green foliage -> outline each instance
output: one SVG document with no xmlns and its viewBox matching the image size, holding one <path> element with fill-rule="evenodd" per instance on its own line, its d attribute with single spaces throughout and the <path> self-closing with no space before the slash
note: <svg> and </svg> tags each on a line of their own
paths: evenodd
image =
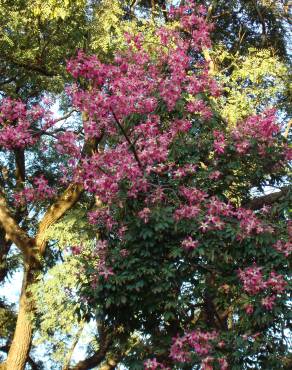
<svg viewBox="0 0 292 370">
<path fill-rule="evenodd" d="M 216 74 L 220 84 L 223 88 L 223 96 L 218 100 L 219 109 L 223 117 L 233 126 L 237 121 L 245 118 L 249 115 L 262 111 L 266 108 L 274 106 L 281 107 L 281 103 L 287 99 L 287 93 L 286 78 L 288 71 L 284 63 L 275 55 L 269 50 L 260 50 L 249 48 L 247 55 L 233 55 L 222 45 L 214 49 L 213 56 L 220 67 Z"/>
<path fill-rule="evenodd" d="M 86 0 L 63 0 L 62 2 L 54 0 L 49 0 L 45 2 L 37 0 L 27 5 L 30 9 L 34 16 L 39 17 L 43 20 L 51 20 L 60 18 L 63 20 L 66 18 L 71 16 L 72 12 L 72 8 L 84 8 L 86 4 Z"/>
<path fill-rule="evenodd" d="M 28 99 L 35 98 L 47 91 L 56 93 L 61 91 L 63 87 L 65 74 L 65 60 L 75 53 L 76 48 L 82 47 L 86 36 L 86 27 L 84 1 L 62 2 L 62 7 L 58 1 L 42 2 L 17 0 L 13 1 L 6 0 L 0 3 L 0 21 L 1 27 L 0 32 L 1 76 L 0 83 L 1 89 L 6 95 Z"/>
<path fill-rule="evenodd" d="M 1 340 L 5 339 L 11 335 L 11 333 L 14 329 L 16 321 L 15 307 L 12 305 L 8 304 L 1 300 L 0 301 L 0 338 Z"/>
<path fill-rule="evenodd" d="M 80 304 L 76 288 L 79 282 L 78 271 L 80 271 L 80 266 L 77 261 L 66 257 L 65 261 L 53 267 L 45 276 L 41 276 L 38 283 L 33 286 L 32 291 L 37 303 L 36 307 L 38 315 L 36 324 L 38 328 L 38 334 L 34 342 L 35 347 L 45 342 L 49 352 L 48 356 L 51 360 L 60 361 L 64 360 L 80 324 L 80 317 L 78 314 L 80 311 Z"/>
<path fill-rule="evenodd" d="M 97 236 L 95 230 L 93 230 L 91 225 L 88 223 L 87 216 L 88 208 L 86 202 L 79 206 L 74 208 L 67 213 L 62 219 L 46 230 L 45 236 L 47 240 L 53 241 L 57 241 L 58 248 L 65 249 L 66 247 L 79 246 L 83 246 L 89 248 L 93 245 L 96 240 Z"/>
<path fill-rule="evenodd" d="M 36 0 L 25 1 L 21 0 L 14 1 L 6 0 L 0 3 L 0 56 L 1 67 L 0 90 L 6 95 L 27 100 L 35 99 L 48 92 L 55 94 L 61 93 L 65 84 L 69 79 L 65 69 L 66 61 L 75 54 L 77 49 L 84 49 L 88 52 L 94 52 L 101 58 L 107 60 L 111 59 L 114 51 L 125 47 L 124 38 L 124 32 L 134 33 L 143 32 L 146 36 L 150 34 L 147 40 L 151 44 L 151 37 L 155 24 L 150 25 L 146 20 L 141 23 L 137 18 L 124 19 L 125 10 L 122 3 L 118 0 L 112 1 L 107 0 L 88 2 L 84 0 L 73 1 L 69 0 L 60 2 L 55 0 L 46 1 Z"/>
</svg>

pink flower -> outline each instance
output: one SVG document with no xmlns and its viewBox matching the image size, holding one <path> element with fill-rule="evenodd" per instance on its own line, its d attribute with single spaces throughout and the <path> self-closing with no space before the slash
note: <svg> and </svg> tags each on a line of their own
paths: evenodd
<svg viewBox="0 0 292 370">
<path fill-rule="evenodd" d="M 235 214 L 240 221 L 240 226 L 242 233 L 242 237 L 245 237 L 250 235 L 254 233 L 255 234 L 259 234 L 263 232 L 264 232 L 264 228 L 261 221 L 260 221 L 252 210 L 250 210 L 242 208 L 238 208 L 235 213 Z"/>
<path fill-rule="evenodd" d="M 204 332 L 200 330 L 196 330 L 185 334 L 184 336 L 180 337 L 173 338 L 173 343 L 171 347 L 170 356 L 173 360 L 180 362 L 190 362 L 191 354 L 194 350 L 194 352 L 201 356 L 206 356 L 211 351 L 212 347 L 210 343 L 211 340 L 215 340 L 217 337 L 217 332 Z"/>
<path fill-rule="evenodd" d="M 279 252 L 280 253 L 282 253 L 286 256 L 284 257 L 289 257 L 289 256 L 292 252 L 292 243 L 290 242 L 286 242 L 279 240 L 274 244 L 273 243 L 273 248 Z"/>
<path fill-rule="evenodd" d="M 59 154 L 66 154 L 72 156 L 73 158 L 77 158 L 80 156 L 81 152 L 80 148 L 77 144 L 77 135 L 72 132 L 68 131 L 58 136 L 58 140 L 55 146 Z"/>
<path fill-rule="evenodd" d="M 261 273 L 262 267 L 257 267 L 255 263 L 252 267 L 249 267 L 243 270 L 239 269 L 238 275 L 239 275 L 241 281 L 243 282 L 244 286 L 244 290 L 248 293 L 252 295 L 254 295 L 258 293 L 263 290 L 266 286 L 266 285 L 263 280 L 262 271 Z"/>
<path fill-rule="evenodd" d="M 73 246 L 71 247 L 73 255 L 79 255 L 82 251 L 82 246 L 80 245 L 75 245 L 77 246 Z"/>
<path fill-rule="evenodd" d="M 210 223 L 208 222 L 201 222 L 199 227 L 200 231 L 201 229 L 203 233 L 209 230 L 210 228 Z"/>
<path fill-rule="evenodd" d="M 177 221 L 184 219 L 189 219 L 196 218 L 197 216 L 200 212 L 200 208 L 197 206 L 185 206 L 181 206 L 181 207 L 175 211 L 174 215 L 174 219 Z"/>
<path fill-rule="evenodd" d="M 264 298 L 261 300 L 262 306 L 266 308 L 268 310 L 272 310 L 275 303 L 276 297 L 277 296 L 269 296 L 265 298 Z"/>
<path fill-rule="evenodd" d="M 149 217 L 151 213 L 150 209 L 146 207 L 147 208 L 145 208 L 141 211 L 138 213 L 139 218 L 140 218 L 145 222 L 143 223 L 148 223 L 149 219 Z"/>
<path fill-rule="evenodd" d="M 251 315 L 253 313 L 254 309 L 253 305 L 249 304 L 248 303 L 245 307 L 245 312 L 249 315 Z"/>
<path fill-rule="evenodd" d="M 158 362 L 156 358 L 152 358 L 154 359 L 149 359 L 144 362 L 144 369 L 147 370 L 155 370 L 159 368 L 163 370 L 170 370 L 170 369 L 165 367 L 162 363 Z"/>
<path fill-rule="evenodd" d="M 191 237 L 187 237 L 189 238 L 184 239 L 181 244 L 183 248 L 187 250 L 191 250 L 197 248 L 197 247 L 199 243 L 197 240 L 193 240 Z"/>
<path fill-rule="evenodd" d="M 212 111 L 206 106 L 205 102 L 201 100 L 196 100 L 198 101 L 193 101 L 188 103 L 186 107 L 187 111 L 191 113 L 195 113 L 199 114 L 206 120 L 212 118 Z"/>
<path fill-rule="evenodd" d="M 27 187 L 17 193 L 14 194 L 15 204 L 20 205 L 26 204 L 32 202 L 42 201 L 48 199 L 54 198 L 56 194 L 56 191 L 52 187 L 48 185 L 48 180 L 43 177 L 45 176 L 41 175 L 39 177 L 34 179 L 33 182 L 33 186 L 31 187 Z"/>
<path fill-rule="evenodd" d="M 244 121 L 238 123 L 236 127 L 232 132 L 233 139 L 236 141 L 235 146 L 238 153 L 242 154 L 246 153 L 250 145 L 250 139 L 257 140 L 258 146 L 259 154 L 264 155 L 266 151 L 265 149 L 272 144 L 275 139 L 276 134 L 279 133 L 280 129 L 279 125 L 276 122 L 275 114 L 275 110 L 271 109 L 264 112 L 263 114 L 251 116 Z"/>
<path fill-rule="evenodd" d="M 223 133 L 219 131 L 215 130 L 213 133 L 215 139 L 213 145 L 214 149 L 217 154 L 222 154 L 225 152 L 225 148 L 227 145 L 225 137 Z"/>
<path fill-rule="evenodd" d="M 123 257 L 127 257 L 129 255 L 129 251 L 126 249 L 121 249 L 120 251 L 120 255 Z"/>
<path fill-rule="evenodd" d="M 214 171 L 209 174 L 209 178 L 213 180 L 217 180 L 221 175 L 221 172 L 216 170 L 217 171 Z"/>
<path fill-rule="evenodd" d="M 209 356 L 205 358 L 204 358 L 201 363 L 202 369 L 203 370 L 213 370 L 213 368 L 212 364 L 214 361 L 214 357 Z"/>
<path fill-rule="evenodd" d="M 206 197 L 207 199 L 207 193 L 203 191 L 196 188 L 192 188 L 184 187 L 184 186 L 180 188 L 180 194 L 191 204 L 196 204 L 201 202 L 205 200 Z"/>
<path fill-rule="evenodd" d="M 247 151 L 250 145 L 249 141 L 245 140 L 239 143 L 236 143 L 236 151 L 241 154 L 245 154 Z"/>
<path fill-rule="evenodd" d="M 218 360 L 220 367 L 221 370 L 228 370 L 228 363 L 226 359 L 224 358 L 219 358 Z"/>
<path fill-rule="evenodd" d="M 270 274 L 270 276 L 266 283 L 268 287 L 270 287 L 275 293 L 279 293 L 280 294 L 284 292 L 287 285 L 287 282 L 284 280 L 283 275 L 278 275 L 273 270 Z"/>
<path fill-rule="evenodd" d="M 107 268 L 103 266 L 99 269 L 99 275 L 104 277 L 106 281 L 107 279 L 108 281 L 109 276 L 114 275 L 112 268 Z"/>
</svg>

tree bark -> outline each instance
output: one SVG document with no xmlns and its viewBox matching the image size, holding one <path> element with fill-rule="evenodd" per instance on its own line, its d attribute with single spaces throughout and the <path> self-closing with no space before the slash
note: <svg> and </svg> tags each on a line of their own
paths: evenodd
<svg viewBox="0 0 292 370">
<path fill-rule="evenodd" d="M 36 274 L 37 272 L 30 266 L 26 264 L 24 273 L 23 284 L 19 304 L 19 308 L 16 326 L 12 343 L 9 351 L 8 356 L 6 363 L 6 370 L 23 370 L 25 366 L 31 346 L 33 329 L 32 317 L 34 309 L 33 307 L 33 303 L 31 299 L 29 289 L 35 281 Z"/>
<path fill-rule="evenodd" d="M 289 186 L 285 186 L 279 191 L 275 192 L 255 198 L 254 198 L 247 202 L 242 205 L 245 207 L 253 210 L 257 210 L 261 208 L 266 205 L 267 206 L 271 206 L 278 201 L 287 196 L 290 191 L 291 193 L 291 187 Z"/>
<path fill-rule="evenodd" d="M 3 228 L 2 229 L 0 225 L 0 284 L 4 281 L 6 277 L 8 272 L 7 261 L 7 256 L 8 254 L 12 243 L 11 242 L 6 240 L 5 235 L 6 234 Z"/>
</svg>

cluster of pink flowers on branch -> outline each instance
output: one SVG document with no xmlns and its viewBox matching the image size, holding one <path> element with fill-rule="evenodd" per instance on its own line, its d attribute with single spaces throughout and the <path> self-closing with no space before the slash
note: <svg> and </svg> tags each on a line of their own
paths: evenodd
<svg viewBox="0 0 292 370">
<path fill-rule="evenodd" d="M 144 369 L 147 370 L 154 370 L 158 369 L 165 370 L 170 370 L 170 368 L 169 367 L 165 367 L 163 363 L 159 362 L 158 362 L 156 358 L 152 358 L 154 359 L 149 359 L 144 362 Z"/>
<path fill-rule="evenodd" d="M 224 341 L 218 341 L 218 333 L 214 331 L 210 332 L 205 332 L 201 330 L 194 330 L 196 331 L 191 331 L 185 334 L 181 337 L 177 336 L 177 337 L 173 339 L 173 343 L 170 350 L 170 357 L 174 360 L 178 362 L 185 363 L 191 362 L 193 354 L 196 354 L 201 359 L 201 363 L 202 369 L 209 370 L 213 369 L 212 364 L 217 363 L 219 364 L 221 370 L 225 370 L 229 368 L 225 358 L 216 358 L 210 355 L 214 349 L 214 345 L 216 344 L 220 347 L 224 347 Z"/>
<path fill-rule="evenodd" d="M 44 178 L 45 177 L 41 175 L 40 177 L 36 178 L 33 179 L 33 183 L 32 187 L 26 187 L 22 190 L 14 194 L 14 199 L 16 204 L 19 205 L 23 205 L 28 204 L 32 202 L 44 201 L 45 200 L 53 198 L 56 196 L 56 190 L 53 188 L 48 184 L 48 180 Z"/>
<path fill-rule="evenodd" d="M 276 122 L 276 118 L 275 116 L 276 112 L 274 109 L 270 109 L 261 114 L 252 116 L 248 118 L 244 121 L 238 123 L 236 127 L 232 131 L 232 136 L 235 143 L 236 149 L 239 154 L 245 154 L 252 145 L 252 143 L 256 140 L 258 145 L 260 154 L 265 155 L 267 147 L 271 147 L 275 141 L 275 137 L 280 131 L 280 126 Z"/>
<path fill-rule="evenodd" d="M 36 105 L 29 109 L 22 101 L 9 98 L 3 98 L 0 102 L 0 146 L 10 150 L 13 149 L 22 149 L 28 146 L 34 145 L 39 139 L 38 135 L 33 135 L 35 123 L 45 117 L 45 109 L 38 105 Z"/>
<path fill-rule="evenodd" d="M 98 62 L 95 56 L 87 57 L 80 51 L 78 57 L 68 64 L 68 70 L 75 76 L 86 78 L 92 77 L 91 86 L 88 92 L 74 87 L 71 92 L 73 104 L 79 109 L 87 114 L 88 118 L 85 123 L 85 133 L 89 139 L 105 133 L 114 140 L 118 140 L 113 148 L 107 148 L 91 157 L 89 161 L 84 160 L 81 174 L 77 175 L 77 181 L 84 181 L 87 190 L 97 193 L 103 201 L 109 201 L 114 198 L 118 190 L 117 184 L 122 180 L 128 180 L 133 185 L 128 194 L 135 196 L 138 191 L 148 189 L 144 177 L 145 172 L 149 174 L 157 171 L 157 164 L 167 161 L 170 148 L 173 143 L 180 134 L 188 133 L 192 126 L 192 122 L 187 118 L 180 120 L 169 120 L 167 127 L 155 113 L 159 94 L 171 111 L 174 107 L 174 93 L 167 98 L 160 92 L 167 77 L 163 64 L 159 69 L 156 64 L 150 61 L 150 57 L 143 59 L 145 63 L 134 64 L 132 59 L 137 56 L 137 51 L 133 52 L 120 57 L 118 65 L 104 65 Z M 187 46 L 183 45 L 178 49 L 172 50 L 171 57 L 165 54 L 166 64 L 170 65 L 172 83 L 180 88 L 179 99 L 182 95 L 182 91 L 186 91 L 192 82 L 187 74 L 187 69 L 190 61 L 187 55 Z M 142 113 L 147 117 L 129 130 L 127 126 L 127 120 L 131 115 Z M 202 80 L 202 88 L 207 90 L 209 80 L 204 73 L 200 76 L 196 76 L 197 81 Z M 176 64 L 171 70 L 173 56 L 176 52 L 180 54 L 181 65 Z"/>
<path fill-rule="evenodd" d="M 255 263 L 254 265 L 243 270 L 239 269 L 238 273 L 239 277 L 243 284 L 244 291 L 253 296 L 262 293 L 267 293 L 271 294 L 263 298 L 261 302 L 264 307 L 270 310 L 273 308 L 276 299 L 278 294 L 283 294 L 287 286 L 287 283 L 284 279 L 283 275 L 278 274 L 273 271 L 270 274 L 268 279 L 264 280 L 262 271 L 263 267 L 258 267 Z M 246 308 L 248 314 L 253 313 L 253 307 L 249 304 Z"/>
<path fill-rule="evenodd" d="M 214 346 L 224 347 L 224 341 L 218 341 L 218 333 L 214 331 L 210 332 L 206 332 L 201 330 L 196 330 L 186 333 L 180 337 L 173 338 L 173 343 L 170 349 L 170 358 L 176 362 L 181 363 L 190 363 L 194 355 L 198 356 L 200 358 L 202 369 L 207 370 L 213 370 L 213 364 L 218 364 L 221 370 L 228 370 L 228 364 L 225 358 L 216 358 L 210 355 L 214 351 Z M 155 358 L 145 361 L 144 366 L 145 370 L 165 369 L 169 369 L 159 362 Z"/>
<path fill-rule="evenodd" d="M 273 244 L 273 248 L 279 252 L 280 253 L 284 254 L 285 257 L 289 257 L 289 256 L 292 252 L 292 242 L 290 241 L 284 242 L 286 241 L 278 240 L 277 242 Z"/>
</svg>

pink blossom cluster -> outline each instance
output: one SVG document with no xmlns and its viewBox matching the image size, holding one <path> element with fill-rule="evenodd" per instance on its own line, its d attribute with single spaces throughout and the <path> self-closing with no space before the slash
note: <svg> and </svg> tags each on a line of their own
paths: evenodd
<svg viewBox="0 0 292 370">
<path fill-rule="evenodd" d="M 95 253 L 96 254 L 98 258 L 97 263 L 97 272 L 99 276 L 103 276 L 106 280 L 110 277 L 108 276 L 114 275 L 114 273 L 111 267 L 108 267 L 106 263 L 106 259 L 108 251 L 108 242 L 105 240 L 98 240 L 96 244 Z"/>
<path fill-rule="evenodd" d="M 198 204 L 205 200 L 207 197 L 208 196 L 207 193 L 201 190 L 200 189 L 182 186 L 179 190 L 181 195 L 187 200 L 189 204 Z"/>
<path fill-rule="evenodd" d="M 188 237 L 184 239 L 181 243 L 182 247 L 187 250 L 191 250 L 197 248 L 197 247 L 199 243 L 197 240 L 193 240 L 192 237 Z"/>
<path fill-rule="evenodd" d="M 270 274 L 269 278 L 266 282 L 267 287 L 269 287 L 273 292 L 278 293 L 280 294 L 284 292 L 287 285 L 287 282 L 284 280 L 283 275 L 276 274 L 273 270 Z"/>
<path fill-rule="evenodd" d="M 45 110 L 37 104 L 28 110 L 27 106 L 19 100 L 15 100 L 11 98 L 3 98 L 0 102 L 0 146 L 1 146 L 7 149 L 16 149 L 34 145 L 39 140 L 38 135 L 33 135 L 33 124 L 45 116 Z"/>
<path fill-rule="evenodd" d="M 154 370 L 159 369 L 166 370 L 170 370 L 170 368 L 164 366 L 162 363 L 158 362 L 156 358 L 152 358 L 154 359 L 149 359 L 144 362 L 144 369 L 147 370 Z"/>
<path fill-rule="evenodd" d="M 283 275 L 277 274 L 273 271 L 270 274 L 269 278 L 266 280 L 263 279 L 262 268 L 254 264 L 254 265 L 243 270 L 239 269 L 238 274 L 240 279 L 243 283 L 243 287 L 246 292 L 251 295 L 256 295 L 260 293 L 269 291 L 272 293 L 262 299 L 261 302 L 264 307 L 270 310 L 273 306 L 277 297 L 277 294 L 283 294 L 286 288 L 287 283 L 284 279 Z M 250 314 L 253 312 L 253 306 L 249 303 L 245 308 L 247 313 Z"/>
<path fill-rule="evenodd" d="M 14 194 L 14 198 L 15 202 L 18 206 L 21 205 L 27 204 L 31 202 L 35 202 L 50 199 L 56 196 L 56 190 L 49 186 L 48 181 L 44 176 L 40 176 L 39 178 L 35 178 L 33 181 L 33 186 L 31 187 L 24 188 L 24 189 Z"/>
<path fill-rule="evenodd" d="M 108 207 L 102 207 L 104 208 L 99 208 L 96 210 L 88 212 L 88 217 L 89 223 L 94 224 L 98 224 L 98 223 L 102 226 L 103 226 L 108 230 L 110 231 L 116 223 L 114 220 Z"/>
<path fill-rule="evenodd" d="M 208 356 L 203 359 L 201 364 L 202 370 L 212 370 L 214 369 L 213 364 L 217 362 L 218 362 L 219 365 L 221 370 L 228 370 L 229 367 L 228 364 L 227 360 L 224 358 L 218 358 L 218 359 L 212 356 Z"/>
<path fill-rule="evenodd" d="M 218 180 L 220 178 L 221 174 L 221 172 L 217 170 L 215 171 L 214 171 L 209 174 L 209 178 L 212 180 Z"/>
<path fill-rule="evenodd" d="M 248 118 L 243 122 L 239 122 L 235 128 L 232 132 L 232 136 L 235 142 L 236 151 L 240 154 L 245 154 L 250 147 L 253 140 L 257 141 L 259 145 L 259 151 L 261 154 L 265 154 L 265 147 L 270 146 L 273 144 L 275 137 L 280 131 L 280 127 L 276 122 L 275 112 L 274 108 L 269 110 L 266 110 L 263 114 L 255 115 Z"/>
<path fill-rule="evenodd" d="M 188 112 L 193 113 L 200 113 L 203 118 L 203 119 L 207 120 L 211 119 L 213 114 L 210 108 L 208 107 L 207 106 L 205 102 L 201 100 L 195 100 L 197 101 L 192 101 L 187 104 L 186 108 Z"/>
<path fill-rule="evenodd" d="M 200 330 L 196 330 L 185 334 L 182 337 L 178 336 L 175 338 L 173 338 L 173 343 L 170 350 L 170 357 L 175 361 L 184 363 L 185 362 L 191 362 L 191 354 L 195 353 L 202 358 L 202 365 L 204 361 L 213 349 L 212 341 L 217 339 L 218 335 L 215 331 L 211 332 L 204 332 Z"/>
<path fill-rule="evenodd" d="M 209 215 L 221 215 L 226 217 L 235 215 L 234 214 L 233 207 L 230 203 L 226 203 L 219 200 L 218 197 L 214 196 L 212 196 L 208 201 L 207 206 L 206 204 L 208 216 Z"/>
<path fill-rule="evenodd" d="M 67 131 L 63 133 L 58 135 L 58 139 L 55 146 L 58 153 L 61 154 L 65 154 L 69 155 L 74 158 L 79 158 L 81 153 L 80 151 L 80 147 L 77 145 L 78 141 L 78 137 L 77 136 L 74 132 L 70 131 Z"/>
<path fill-rule="evenodd" d="M 254 263 L 254 265 L 243 270 L 239 269 L 239 270 L 238 274 L 241 281 L 243 282 L 244 286 L 244 290 L 248 293 L 252 295 L 254 295 L 266 288 L 266 286 L 263 281 L 263 279 L 262 268 L 257 266 Z"/>
<path fill-rule="evenodd" d="M 144 223 L 148 223 L 150 214 L 151 214 L 151 210 L 147 207 L 146 207 L 138 213 L 138 217 L 142 219 Z"/>
<path fill-rule="evenodd" d="M 174 219 L 177 221 L 184 219 L 195 219 L 200 213 L 201 209 L 199 206 L 195 205 L 181 205 L 174 213 Z"/>
<path fill-rule="evenodd" d="M 238 208 L 236 212 L 236 216 L 238 220 L 240 220 L 241 237 L 246 237 L 254 233 L 257 234 L 263 233 L 264 231 L 268 231 L 271 229 L 267 229 L 263 224 L 262 221 L 258 219 L 254 212 L 251 210 L 242 208 Z"/>
<path fill-rule="evenodd" d="M 194 1 L 186 1 L 183 6 L 177 7 L 171 6 L 169 14 L 170 18 L 178 18 L 183 29 L 191 34 L 193 46 L 199 51 L 203 46 L 210 47 L 210 42 L 209 33 L 212 27 L 204 21 L 204 17 L 206 14 L 206 8 L 201 5 L 197 6 Z"/>
<path fill-rule="evenodd" d="M 254 234 L 259 234 L 265 232 L 273 232 L 273 229 L 268 225 L 264 225 L 263 223 L 252 210 L 243 208 L 235 208 L 230 203 L 222 202 L 215 195 L 209 198 L 207 193 L 197 188 L 181 186 L 179 192 L 187 202 L 187 204 L 182 203 L 174 212 L 174 220 L 179 221 L 185 219 L 195 219 L 199 216 L 204 217 L 200 224 L 199 229 L 203 232 L 211 230 L 221 230 L 225 228 L 227 221 L 231 221 L 235 218 L 239 221 L 240 231 L 238 235 L 238 239 L 242 239 Z"/>
<path fill-rule="evenodd" d="M 292 252 L 292 242 L 290 241 L 286 242 L 281 240 L 278 240 L 277 242 L 273 244 L 273 248 L 279 252 L 285 255 L 285 257 L 289 257 L 289 256 Z"/>
<path fill-rule="evenodd" d="M 262 299 L 261 302 L 262 306 L 268 310 L 272 310 L 274 306 L 276 298 L 277 298 L 276 295 L 270 295 L 272 296 L 268 296 Z"/>
<path fill-rule="evenodd" d="M 147 190 L 147 185 L 141 180 L 142 174 L 138 164 L 132 154 L 128 149 L 126 142 L 113 149 L 109 148 L 102 153 L 95 153 L 89 158 L 82 159 L 82 170 L 76 173 L 76 181 L 83 183 L 86 190 L 93 193 L 100 198 L 102 202 L 111 204 L 117 196 L 119 189 L 119 183 L 124 180 L 130 181 L 132 185 L 131 190 L 138 192 Z"/>
<path fill-rule="evenodd" d="M 168 173 L 171 173 L 173 177 L 177 179 L 186 177 L 186 176 L 190 175 L 192 176 L 196 171 L 198 166 L 193 164 L 186 164 L 180 167 L 174 166 L 174 163 L 172 166 L 168 166 L 170 167 Z"/>
<path fill-rule="evenodd" d="M 116 200 L 122 183 L 128 186 L 128 196 L 136 198 L 139 192 L 148 193 L 148 198 L 150 203 L 163 197 L 162 193 L 158 194 L 148 181 L 146 174 L 167 172 L 169 168 L 167 163 L 170 150 L 177 137 L 189 132 L 192 127 L 192 121 L 186 117 L 179 119 L 174 118 L 162 123 L 155 112 L 162 99 L 170 111 L 174 109 L 178 100 L 188 104 L 184 97 L 186 92 L 195 95 L 201 92 L 218 93 L 218 87 L 208 74 L 208 67 L 202 63 L 196 75 L 190 74 L 191 60 L 189 50 L 196 45 L 199 49 L 210 44 L 209 33 L 210 27 L 203 18 L 204 11 L 191 2 L 182 10 L 173 10 L 173 16 L 183 16 L 182 27 L 187 27 L 190 32 L 189 38 L 183 39 L 179 32 L 161 28 L 156 32 L 161 39 L 174 41 L 172 48 L 158 48 L 159 60 L 154 60 L 143 48 L 143 35 L 126 35 L 129 46 L 128 50 L 115 56 L 114 64 L 103 64 L 94 56 L 86 56 L 81 50 L 75 59 L 69 60 L 67 68 L 74 78 L 90 80 L 90 90 L 83 90 L 76 85 L 71 88 L 70 93 L 74 107 L 83 112 L 85 137 L 89 138 L 106 136 L 115 143 L 112 147 L 107 146 L 101 151 L 97 151 L 90 157 L 82 160 L 80 169 L 75 172 L 75 181 L 83 183 L 86 190 L 95 194 L 104 202 L 110 204 Z M 73 135 L 60 136 L 58 147 L 58 151 L 74 151 Z M 195 166 L 190 164 L 175 169 L 172 174 L 175 178 L 185 177 L 193 171 Z M 196 100 L 196 112 L 207 118 L 212 114 L 204 101 Z M 127 128 L 127 119 L 134 114 L 142 114 L 140 121 L 133 127 Z M 190 205 L 191 209 L 177 211 L 178 218 L 189 212 L 195 217 L 198 209 Z"/>
<path fill-rule="evenodd" d="M 213 145 L 213 147 L 216 153 L 219 154 L 223 154 L 227 145 L 226 139 L 224 133 L 217 130 L 216 129 L 213 133 L 213 135 L 215 139 Z"/>
<path fill-rule="evenodd" d="M 204 232 L 208 230 L 222 230 L 225 226 L 225 221 L 221 218 L 233 217 L 235 212 L 232 205 L 221 201 L 215 196 L 211 197 L 205 204 L 206 210 L 206 214 L 204 220 L 200 225 L 200 229 Z"/>
</svg>

